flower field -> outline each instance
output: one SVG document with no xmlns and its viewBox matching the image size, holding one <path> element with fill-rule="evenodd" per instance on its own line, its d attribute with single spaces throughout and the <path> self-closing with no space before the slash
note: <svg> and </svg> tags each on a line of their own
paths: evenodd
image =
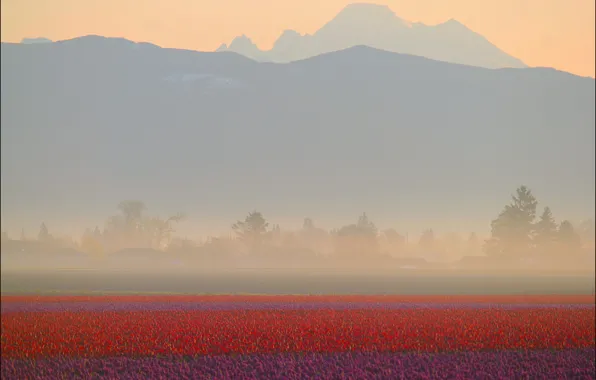
<svg viewBox="0 0 596 380">
<path fill-rule="evenodd" d="M 249 378 L 425 378 L 429 379 L 476 378 L 595 378 L 595 305 L 593 296 L 206 296 L 2 296 L 1 325 L 2 379 L 69 378 L 74 374 L 76 378 L 207 378 L 226 379 Z"/>
</svg>

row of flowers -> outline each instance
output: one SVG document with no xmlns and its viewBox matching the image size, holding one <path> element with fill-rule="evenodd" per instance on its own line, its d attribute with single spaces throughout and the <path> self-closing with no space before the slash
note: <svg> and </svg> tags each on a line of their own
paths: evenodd
<svg viewBox="0 0 596 380">
<path fill-rule="evenodd" d="M 240 354 L 291 352 L 335 352 L 358 351 L 397 352 L 403 351 L 440 352 L 521 349 L 557 349 L 594 347 L 595 335 L 595 307 L 574 308 L 564 307 L 510 309 L 496 308 L 393 308 L 286 310 L 198 310 L 69 312 L 27 312 L 3 313 L 1 320 L 1 358 L 80 357 L 181 355 Z"/>
<path fill-rule="evenodd" d="M 322 310 L 326 309 L 339 310 L 379 309 L 392 310 L 425 309 L 438 309 L 442 310 L 457 309 L 490 309 L 509 310 L 532 309 L 553 309 L 557 308 L 594 310 L 595 306 L 588 304 L 523 304 L 519 303 L 509 304 L 471 303 L 464 304 L 458 303 L 417 303 L 373 302 L 246 302 L 202 302 L 198 303 L 186 302 L 131 302 L 127 303 L 119 302 L 112 303 L 106 302 L 80 301 L 82 302 L 66 302 L 44 303 L 15 302 L 0 304 L 2 314 L 28 312 L 84 312 L 149 311 L 214 311 L 237 310 Z"/>
<path fill-rule="evenodd" d="M 139 358 L 124 357 L 85 359 L 61 358 L 46 360 L 1 359 L 1 377 L 8 379 L 47 379 L 66 378 L 89 379 L 97 378 L 128 379 L 241 379 L 398 379 L 554 379 L 593 379 L 595 371 L 595 348 L 583 349 L 492 352 L 466 352 L 447 354 L 408 353 L 352 352 L 341 353 L 271 354 L 183 357 Z"/>
</svg>

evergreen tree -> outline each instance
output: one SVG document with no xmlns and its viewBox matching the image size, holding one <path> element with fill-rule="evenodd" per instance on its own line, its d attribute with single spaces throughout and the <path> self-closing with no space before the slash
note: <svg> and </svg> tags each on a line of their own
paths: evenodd
<svg viewBox="0 0 596 380">
<path fill-rule="evenodd" d="M 376 237 L 378 232 L 376 227 L 373 222 L 371 222 L 365 212 L 359 217 L 357 224 L 356 225 L 361 234 L 366 235 L 374 236 Z"/>
<path fill-rule="evenodd" d="M 532 246 L 533 228 L 533 223 L 536 217 L 536 211 L 537 201 L 529 189 L 525 186 L 522 186 L 517 189 L 516 194 L 512 196 L 512 202 L 504 208 L 496 219 L 491 222 L 491 238 L 487 240 L 484 248 L 486 253 L 490 255 L 509 256 L 515 256 L 527 254 Z"/>
<path fill-rule="evenodd" d="M 336 234 L 336 245 L 335 249 L 337 253 L 346 256 L 358 256 L 371 253 L 375 254 L 379 252 L 379 243 L 377 239 L 378 231 L 374 223 L 370 221 L 365 212 L 359 216 L 357 223 L 342 227 Z"/>
<path fill-rule="evenodd" d="M 40 227 L 40 230 L 38 234 L 38 241 L 47 241 L 50 239 L 50 235 L 48 229 L 45 224 L 46 223 L 42 223 Z"/>
<path fill-rule="evenodd" d="M 549 207 L 545 207 L 543 212 L 540 217 L 539 220 L 535 225 L 534 244 L 539 254 L 551 254 L 558 237 L 558 227 L 552 215 L 552 213 Z"/>
<path fill-rule="evenodd" d="M 253 250 L 258 248 L 262 243 L 265 235 L 266 235 L 269 224 L 260 212 L 253 211 L 246 217 L 244 221 L 238 221 L 232 225 L 232 228 L 240 240 L 244 242 L 249 249 Z"/>
</svg>

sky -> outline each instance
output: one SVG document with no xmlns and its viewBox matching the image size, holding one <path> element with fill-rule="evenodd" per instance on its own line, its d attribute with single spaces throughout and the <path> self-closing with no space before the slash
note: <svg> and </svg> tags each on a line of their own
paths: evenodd
<svg viewBox="0 0 596 380">
<path fill-rule="evenodd" d="M 342 0 L 1 0 L 1 38 L 3 42 L 18 42 L 25 37 L 45 37 L 55 41 L 91 34 L 125 38 L 135 41 L 151 42 L 164 47 L 212 51 L 223 43 L 229 44 L 236 35 L 247 34 L 261 49 L 269 49 L 284 29 L 292 29 L 302 33 L 313 33 L 331 19 L 344 7 L 355 1 Z M 595 0 L 387 0 L 365 1 L 389 6 L 397 15 L 405 20 L 433 25 L 453 18 L 480 34 L 507 53 L 520 59 L 530 66 L 546 66 L 588 77 L 595 77 Z"/>
</svg>

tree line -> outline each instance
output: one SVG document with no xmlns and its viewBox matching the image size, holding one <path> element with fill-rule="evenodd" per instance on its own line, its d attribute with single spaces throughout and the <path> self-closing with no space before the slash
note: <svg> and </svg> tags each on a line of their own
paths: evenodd
<svg viewBox="0 0 596 380">
<path fill-rule="evenodd" d="M 531 190 L 524 186 L 520 186 L 512 197 L 511 203 L 505 206 L 496 219 L 491 222 L 491 237 L 485 242 L 484 250 L 487 255 L 503 256 L 546 257 L 563 254 L 569 256 L 579 254 L 582 244 L 580 235 L 569 220 L 563 220 L 560 224 L 556 222 L 549 207 L 544 207 L 542 213 L 537 218 L 537 209 L 538 203 Z M 582 227 L 588 238 L 594 239 L 594 226 L 592 221 L 588 221 Z"/>
<path fill-rule="evenodd" d="M 175 225 L 185 220 L 185 215 L 180 213 L 164 218 L 147 215 L 145 202 L 133 200 L 121 202 L 117 207 L 119 213 L 109 217 L 103 228 L 87 229 L 78 244 L 71 242 L 73 247 L 90 254 L 99 255 L 135 248 L 151 249 L 169 252 L 207 252 L 231 255 L 239 251 L 253 255 L 280 254 L 315 255 L 325 253 L 356 257 L 382 255 L 403 255 L 413 253 L 407 237 L 392 229 L 380 231 L 364 212 L 355 222 L 332 231 L 326 231 L 317 227 L 311 218 L 305 218 L 300 231 L 282 231 L 279 225 L 270 225 L 262 214 L 255 210 L 231 225 L 232 236 L 207 239 L 201 243 L 174 237 Z M 578 232 L 568 220 L 556 222 L 549 207 L 545 207 L 537 218 L 537 200 L 527 186 L 521 186 L 516 191 L 511 200 L 491 223 L 491 233 L 489 238 L 483 242 L 479 240 L 475 233 L 471 233 L 466 241 L 453 233 L 439 240 L 431 229 L 425 230 L 419 237 L 415 249 L 417 253 L 435 253 L 439 251 L 444 255 L 474 255 L 483 253 L 490 256 L 515 257 L 553 257 L 562 255 L 573 256 L 582 252 L 582 241 L 594 243 L 594 226 L 591 220 L 583 223 Z M 48 244 L 59 244 L 58 240 L 51 235 L 46 225 L 42 224 L 36 241 Z"/>
</svg>

